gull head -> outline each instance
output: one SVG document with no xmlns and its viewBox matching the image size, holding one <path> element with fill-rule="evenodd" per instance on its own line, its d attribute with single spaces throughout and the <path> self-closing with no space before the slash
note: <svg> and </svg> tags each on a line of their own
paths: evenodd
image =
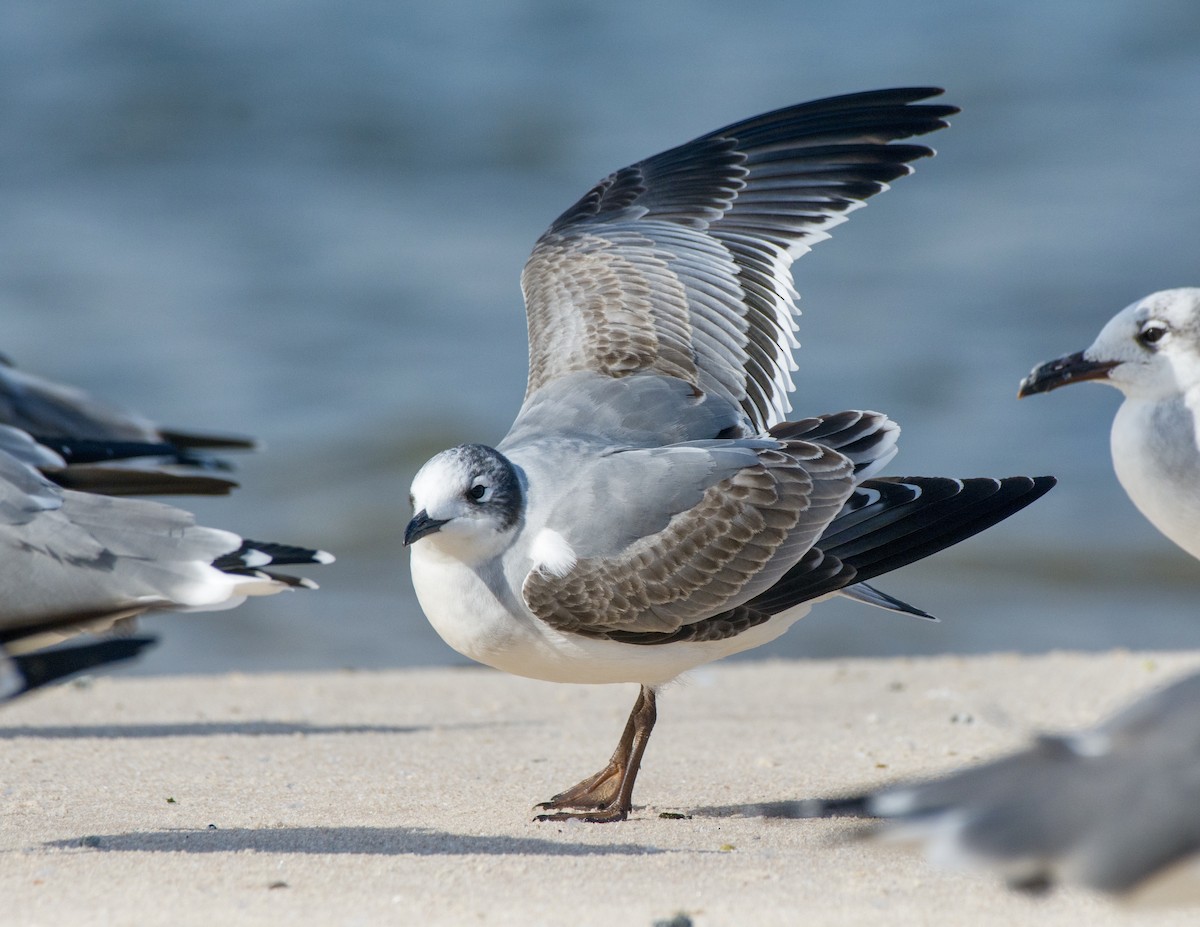
<svg viewBox="0 0 1200 927">
<path fill-rule="evenodd" d="M 1106 324 L 1091 346 L 1082 351 L 1039 365 L 1020 384 L 1018 397 L 1045 392 L 1076 382 L 1091 380 L 1116 387 L 1129 397 L 1154 401 L 1179 394 L 1200 385 L 1200 288 L 1180 288 L 1156 292 L 1123 309 Z"/>
<path fill-rule="evenodd" d="M 524 509 L 524 494 L 519 471 L 503 454 L 484 445 L 466 443 L 439 453 L 423 465 L 412 481 L 410 500 L 415 514 L 406 527 L 404 542 L 407 547 L 423 539 L 448 554 L 468 562 L 474 562 L 495 555 L 505 548 L 521 520 Z"/>
</svg>

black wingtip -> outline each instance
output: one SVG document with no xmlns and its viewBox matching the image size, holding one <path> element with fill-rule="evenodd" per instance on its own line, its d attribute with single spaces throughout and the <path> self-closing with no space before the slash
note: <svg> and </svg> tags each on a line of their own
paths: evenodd
<svg viewBox="0 0 1200 927">
<path fill-rule="evenodd" d="M 927 557 L 990 528 L 1033 503 L 1056 485 L 1057 480 L 1051 476 L 1028 477 L 1017 476 L 998 479 L 988 478 L 970 478 L 959 481 L 962 488 L 958 493 L 925 506 L 918 504 L 916 517 L 897 522 L 892 530 L 877 533 L 868 545 L 874 549 L 851 553 L 832 548 L 832 553 L 856 564 L 861 582 Z M 889 478 L 877 481 L 921 484 L 929 478 Z M 889 537 L 893 541 L 903 537 L 903 543 L 887 543 Z M 868 479 L 863 486 L 877 482 Z"/>
<path fill-rule="evenodd" d="M 194 437 L 167 431 L 161 441 L 154 442 L 98 438 L 80 438 L 68 436 L 39 434 L 33 435 L 35 442 L 55 450 L 69 465 L 110 463 L 117 461 L 156 459 L 203 470 L 228 471 L 234 469 L 232 463 L 204 452 L 205 448 L 240 450 L 252 448 L 254 444 L 242 439 Z M 179 441 L 167 439 L 166 434 Z"/>
<path fill-rule="evenodd" d="M 146 648 L 156 643 L 157 639 L 151 636 L 115 638 L 84 644 L 56 648 L 13 656 L 9 658 L 22 677 L 23 687 L 10 694 L 11 698 L 60 679 L 101 666 L 134 659 Z"/>
<path fill-rule="evenodd" d="M 1054 477 L 1022 477 L 954 479 L 939 477 L 890 477 L 865 480 L 818 541 L 811 554 L 786 573 L 779 582 L 747 603 L 751 608 L 772 615 L 831 593 L 843 592 L 854 586 L 870 589 L 869 580 L 935 554 L 994 525 L 1039 499 L 1057 483 Z M 838 567 L 814 572 L 814 562 Z"/>
<path fill-rule="evenodd" d="M 945 102 L 929 103 L 921 102 L 944 95 L 945 89 L 938 87 L 915 87 L 898 89 L 897 94 L 901 96 L 901 101 L 910 109 L 920 112 L 928 118 L 941 121 L 938 128 L 948 127 L 948 123 L 944 121 L 953 116 L 959 115 L 962 111 L 960 107 Z"/>
<path fill-rule="evenodd" d="M 226 572 L 238 572 L 246 570 L 261 570 L 266 566 L 328 564 L 334 562 L 334 556 L 324 550 L 307 548 L 273 542 L 262 542 L 243 538 L 241 546 L 236 550 L 222 556 L 213 561 L 213 566 Z"/>
<path fill-rule="evenodd" d="M 865 582 L 860 582 L 841 590 L 842 595 L 869 605 L 885 609 L 889 611 L 933 622 L 940 622 L 937 617 L 889 594 Z"/>
<path fill-rule="evenodd" d="M 158 429 L 163 439 L 178 448 L 190 450 L 241 450 L 252 451 L 261 449 L 261 443 L 256 439 L 245 436 L 209 434 L 187 432 L 167 429 Z"/>
<path fill-rule="evenodd" d="M 925 86 L 909 86 L 859 91 L 817 99 L 805 105 L 815 109 L 839 109 L 876 107 L 883 105 L 905 105 L 917 103 L 944 95 L 945 89 L 938 86 L 929 85 Z M 958 107 L 944 103 L 931 105 L 936 108 L 948 110 L 948 115 L 961 111 Z"/>
<path fill-rule="evenodd" d="M 225 478 L 172 472 L 160 469 L 87 464 L 44 472 L 47 478 L 66 489 L 113 496 L 181 495 L 225 496 L 239 486 L 236 482 Z"/>
</svg>

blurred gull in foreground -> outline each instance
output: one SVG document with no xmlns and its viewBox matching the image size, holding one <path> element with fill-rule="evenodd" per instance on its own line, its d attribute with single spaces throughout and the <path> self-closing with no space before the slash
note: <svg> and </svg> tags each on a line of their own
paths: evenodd
<svg viewBox="0 0 1200 927">
<path fill-rule="evenodd" d="M 1075 735 L 1041 737 L 1025 752 L 923 784 L 894 787 L 856 798 L 808 803 L 812 814 L 858 813 L 892 819 L 884 833 L 927 840 L 934 859 L 994 866 L 1016 886 L 1041 890 L 1060 880 L 1076 881 L 1095 889 L 1159 901 L 1200 901 L 1200 868 L 1189 858 L 1200 852 L 1200 677 L 1197 673 L 1139 701 L 1103 725 Z M 1191 554 L 1200 558 L 1200 426 L 1200 288 L 1157 291 L 1124 309 L 1105 326 L 1090 348 L 1038 366 L 1019 384 L 1022 397 L 1083 381 L 1108 383 L 1126 395 L 1112 426 L 1111 447 L 1115 472 L 1133 502 L 1160 531 Z"/>
<path fill-rule="evenodd" d="M 1050 489 L 1053 479 L 877 478 L 896 452 L 898 426 L 879 413 L 856 410 L 786 422 L 794 365 L 792 262 L 932 150 L 896 142 L 943 128 L 955 107 L 918 102 L 941 92 L 931 88 L 902 88 L 813 101 L 745 120 L 618 171 L 603 180 L 557 219 L 538 241 L 522 275 L 530 345 L 527 396 L 510 431 L 496 449 L 472 443 L 442 452 L 424 465 L 411 484 L 414 515 L 406 530 L 415 589 L 425 613 L 442 638 L 466 656 L 510 673 L 563 683 L 639 683 L 640 692 L 612 758 L 600 771 L 542 803 L 543 819 L 623 820 L 630 811 L 634 781 L 655 721 L 657 689 L 688 669 L 774 640 L 820 600 L 839 594 L 906 614 L 929 616 L 867 585 L 870 580 L 950 546 L 1006 518 Z"/>
<path fill-rule="evenodd" d="M 807 815 L 862 815 L 890 819 L 886 825 L 869 833 L 895 839 L 925 841 L 932 861 L 951 866 L 987 866 L 997 869 L 1014 888 L 1042 892 L 1058 881 L 1074 881 L 1103 892 L 1134 893 L 1137 900 L 1159 902 L 1200 901 L 1200 868 L 1191 857 L 1200 851 L 1200 673 L 1137 701 L 1106 722 L 1090 730 L 1062 736 L 1040 736 L 1028 750 L 925 783 L 895 786 L 862 797 L 805 803 Z"/>
</svg>

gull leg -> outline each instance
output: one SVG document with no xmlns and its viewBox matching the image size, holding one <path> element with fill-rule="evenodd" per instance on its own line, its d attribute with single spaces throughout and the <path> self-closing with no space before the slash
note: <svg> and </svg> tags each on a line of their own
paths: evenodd
<svg viewBox="0 0 1200 927">
<path fill-rule="evenodd" d="M 643 754 L 656 720 L 656 697 L 654 688 L 642 685 L 617 747 L 607 765 L 598 772 L 535 807 L 555 812 L 536 816 L 537 821 L 555 821 L 576 819 L 599 823 L 625 820 L 631 808 L 631 796 Z"/>
</svg>

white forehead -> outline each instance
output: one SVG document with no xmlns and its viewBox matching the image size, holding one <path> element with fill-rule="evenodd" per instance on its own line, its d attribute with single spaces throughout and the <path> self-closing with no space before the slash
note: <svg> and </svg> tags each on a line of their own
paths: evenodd
<svg viewBox="0 0 1200 927">
<path fill-rule="evenodd" d="M 1200 288 L 1177 288 L 1157 292 L 1145 297 L 1134 304 L 1134 308 L 1138 309 L 1147 317 L 1162 318 L 1181 323 L 1194 319 L 1200 314 Z"/>
<path fill-rule="evenodd" d="M 474 475 L 471 471 L 471 461 L 466 457 L 451 450 L 440 453 L 425 463 L 413 479 L 410 492 L 415 502 L 426 504 L 463 493 Z"/>
<path fill-rule="evenodd" d="M 1178 288 L 1155 292 L 1129 305 L 1110 320 L 1104 327 L 1096 339 L 1094 347 L 1114 347 L 1117 343 L 1127 341 L 1136 335 L 1147 320 L 1156 319 L 1164 321 L 1176 332 L 1191 332 L 1200 327 L 1200 288 Z"/>
</svg>

